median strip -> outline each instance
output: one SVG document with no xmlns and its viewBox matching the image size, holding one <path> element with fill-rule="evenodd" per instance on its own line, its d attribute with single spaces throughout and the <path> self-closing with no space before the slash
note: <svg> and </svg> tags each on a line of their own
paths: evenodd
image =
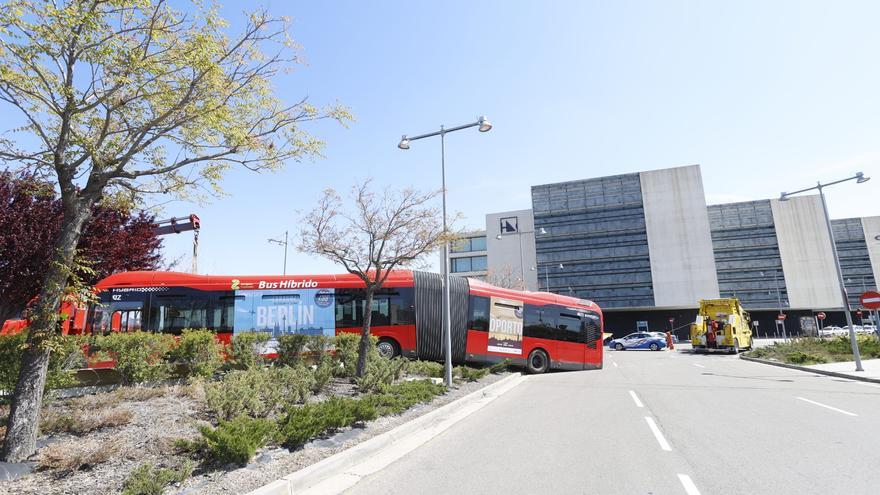
<svg viewBox="0 0 880 495">
<path fill-rule="evenodd" d="M 662 450 L 666 451 L 670 451 L 672 450 L 670 445 L 665 438 L 656 423 L 652 417 L 646 416 L 645 419 L 659 444 Z"/>
<path fill-rule="evenodd" d="M 819 406 L 828 409 L 850 416 L 855 417 L 859 415 L 844 410 L 827 405 L 801 397 L 797 397 L 797 399 Z"/>
</svg>

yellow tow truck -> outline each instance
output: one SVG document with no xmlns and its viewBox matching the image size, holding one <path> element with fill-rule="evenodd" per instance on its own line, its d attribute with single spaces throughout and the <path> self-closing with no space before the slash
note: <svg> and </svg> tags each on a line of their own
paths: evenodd
<svg viewBox="0 0 880 495">
<path fill-rule="evenodd" d="M 700 300 L 700 307 L 695 321 L 691 326 L 690 331 L 693 350 L 697 353 L 723 351 L 733 354 L 737 353 L 742 349 L 751 350 L 753 343 L 749 315 L 742 307 L 737 298 L 714 299 Z"/>
</svg>

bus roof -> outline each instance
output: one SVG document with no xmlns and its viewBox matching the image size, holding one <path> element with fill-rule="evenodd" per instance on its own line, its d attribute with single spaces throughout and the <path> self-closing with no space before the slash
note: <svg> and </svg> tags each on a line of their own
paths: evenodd
<svg viewBox="0 0 880 495">
<path fill-rule="evenodd" d="M 353 274 L 287 275 L 199 275 L 169 271 L 132 271 L 111 275 L 98 282 L 96 288 L 100 290 L 125 287 L 172 286 L 181 286 L 204 290 L 236 290 L 330 288 L 358 288 L 364 286 L 363 280 Z M 468 278 L 471 293 L 488 297 L 505 297 L 539 305 L 553 304 L 599 311 L 599 306 L 589 300 L 544 292 L 522 291 L 498 287 L 474 278 Z M 394 270 L 388 277 L 384 286 L 391 287 L 413 286 L 414 281 L 413 271 L 409 270 Z"/>
</svg>

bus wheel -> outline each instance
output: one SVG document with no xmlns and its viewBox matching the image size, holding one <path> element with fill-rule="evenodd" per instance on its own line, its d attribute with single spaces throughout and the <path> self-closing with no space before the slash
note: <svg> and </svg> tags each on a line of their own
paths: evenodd
<svg viewBox="0 0 880 495">
<path fill-rule="evenodd" d="M 391 339 L 384 338 L 380 339 L 377 345 L 377 349 L 380 356 L 387 359 L 391 359 L 395 357 L 400 355 L 400 350 L 399 346 L 395 341 Z"/>
<path fill-rule="evenodd" d="M 530 353 L 527 364 L 529 372 L 535 374 L 541 374 L 546 372 L 549 368 L 550 362 L 546 352 L 540 349 L 535 349 Z"/>
</svg>

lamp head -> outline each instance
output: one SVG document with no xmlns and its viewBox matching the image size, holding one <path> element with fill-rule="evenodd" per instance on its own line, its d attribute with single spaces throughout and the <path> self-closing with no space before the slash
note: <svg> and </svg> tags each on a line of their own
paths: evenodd
<svg viewBox="0 0 880 495">
<path fill-rule="evenodd" d="M 866 182 L 871 179 L 869 178 L 871 177 L 865 177 L 863 173 L 861 172 L 856 173 L 857 183 L 862 183 Z"/>
<path fill-rule="evenodd" d="M 494 237 L 498 240 L 501 240 L 502 239 L 502 235 L 500 234 L 498 234 Z"/>
<path fill-rule="evenodd" d="M 542 228 L 539 229 L 539 233 L 542 235 L 548 234 L 547 233 L 546 229 L 542 227 Z"/>
<path fill-rule="evenodd" d="M 484 115 L 479 118 L 479 131 L 482 132 L 487 132 L 492 129 L 492 125 L 487 119 Z"/>
<path fill-rule="evenodd" d="M 789 199 L 787 193 L 783 192 L 780 195 L 779 201 L 786 201 Z"/>
<path fill-rule="evenodd" d="M 564 269 L 564 265 L 563 264 L 559 264 L 558 267 L 560 269 Z"/>
<path fill-rule="evenodd" d="M 410 142 L 407 136 L 408 135 L 403 135 L 398 145 L 398 148 L 404 150 L 408 150 L 410 147 Z"/>
</svg>

